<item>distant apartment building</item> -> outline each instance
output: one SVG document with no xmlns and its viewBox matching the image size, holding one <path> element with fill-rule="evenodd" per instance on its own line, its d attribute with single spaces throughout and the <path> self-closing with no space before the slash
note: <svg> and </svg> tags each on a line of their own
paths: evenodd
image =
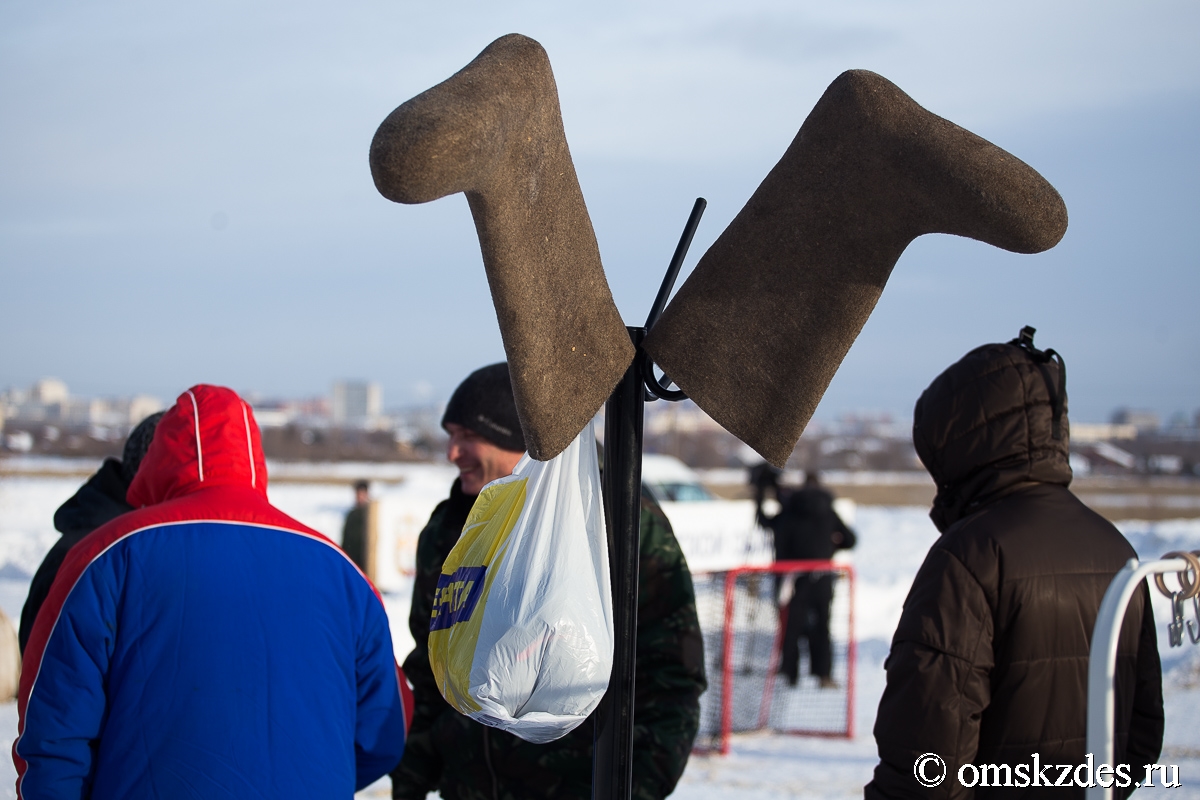
<svg viewBox="0 0 1200 800">
<path fill-rule="evenodd" d="M 1111 422 L 1116 425 L 1131 425 L 1140 433 L 1152 433 L 1159 430 L 1161 423 L 1159 415 L 1155 411 L 1126 408 L 1120 408 L 1112 414 Z"/>
<path fill-rule="evenodd" d="M 119 429 L 123 433 L 146 417 L 164 408 L 161 399 L 147 395 L 110 399 L 71 396 L 67 386 L 63 381 L 53 378 L 43 378 L 27 390 L 11 389 L 0 395 L 0 407 L 7 422 L 19 425 L 41 424 L 64 427 L 99 427 Z"/>
<path fill-rule="evenodd" d="M 1070 426 L 1070 439 L 1073 444 L 1089 444 L 1097 442 L 1125 441 L 1134 440 L 1138 437 L 1138 429 L 1136 425 L 1124 423 L 1078 423 L 1072 422 Z"/>
<path fill-rule="evenodd" d="M 53 378 L 43 378 L 35 383 L 31 388 L 29 393 L 31 402 L 47 406 L 66 403 L 70 396 L 66 385 L 63 381 Z"/>
<path fill-rule="evenodd" d="M 378 383 L 363 381 L 340 381 L 333 384 L 331 395 L 330 411 L 333 424 L 337 427 L 342 427 L 372 429 L 380 427 L 384 422 L 382 415 L 383 404 L 382 389 Z"/>
<path fill-rule="evenodd" d="M 251 402 L 256 420 L 261 428 L 280 428 L 292 425 L 316 428 L 327 428 L 330 423 L 330 406 L 329 399 L 325 397 L 298 399 L 267 399 L 253 398 Z"/>
<path fill-rule="evenodd" d="M 105 454 L 105 444 L 122 440 L 134 426 L 148 416 L 164 408 L 162 401 L 155 397 L 144 395 L 120 398 L 93 398 L 72 396 L 64 381 L 46 377 L 27 389 L 8 389 L 0 393 L 0 449 L 16 453 L 48 452 L 66 455 L 92 455 Z"/>
<path fill-rule="evenodd" d="M 695 433 L 705 431 L 722 431 L 721 426 L 713 420 L 689 399 L 678 403 L 663 403 L 647 404 L 645 415 L 644 430 L 650 434 Z"/>
</svg>

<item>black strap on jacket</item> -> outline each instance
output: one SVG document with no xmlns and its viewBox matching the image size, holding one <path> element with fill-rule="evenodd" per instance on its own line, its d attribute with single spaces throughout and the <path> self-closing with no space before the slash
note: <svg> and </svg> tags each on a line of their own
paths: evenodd
<svg viewBox="0 0 1200 800">
<path fill-rule="evenodd" d="M 1043 375 L 1050 398 L 1052 410 L 1052 439 L 1062 440 L 1062 418 L 1067 398 L 1065 360 L 1053 349 L 1040 350 L 1035 347 L 1033 341 L 1036 329 L 1031 326 L 1025 325 L 1017 337 L 1008 343 L 1026 351 L 1038 366 Z M 1059 381 L 1057 389 L 1046 366 L 1053 358 L 1058 360 Z"/>
</svg>

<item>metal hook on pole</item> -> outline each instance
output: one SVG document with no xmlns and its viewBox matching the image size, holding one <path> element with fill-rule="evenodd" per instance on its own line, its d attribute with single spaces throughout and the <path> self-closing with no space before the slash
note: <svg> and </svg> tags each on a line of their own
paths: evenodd
<svg viewBox="0 0 1200 800">
<path fill-rule="evenodd" d="M 1200 644 L 1200 624 L 1196 624 L 1200 619 L 1200 596 L 1192 597 L 1193 605 L 1193 611 L 1196 621 L 1190 620 L 1186 621 L 1186 626 L 1189 638 L 1192 644 Z"/>
<path fill-rule="evenodd" d="M 1183 592 L 1175 592 L 1171 594 L 1172 610 L 1172 621 L 1168 626 L 1169 640 L 1170 647 L 1178 647 L 1182 645 L 1182 638 L 1184 629 L 1183 608 Z"/>
<path fill-rule="evenodd" d="M 1188 620 L 1186 625 L 1188 636 L 1193 645 L 1200 644 L 1200 591 L 1192 598 L 1193 612 L 1194 620 Z M 1195 556 L 1200 557 L 1200 551 L 1193 551 L 1190 553 Z"/>
<path fill-rule="evenodd" d="M 697 198 L 693 207 L 647 318 L 645 328 L 647 334 L 661 315 L 666 305 L 707 204 L 705 198 Z M 686 399 L 687 395 L 683 391 L 669 388 L 670 381 L 665 375 L 662 381 L 654 375 L 654 363 L 647 357 L 644 362 L 643 375 L 647 390 L 647 400 L 663 399 L 669 401 L 678 401 Z"/>
</svg>

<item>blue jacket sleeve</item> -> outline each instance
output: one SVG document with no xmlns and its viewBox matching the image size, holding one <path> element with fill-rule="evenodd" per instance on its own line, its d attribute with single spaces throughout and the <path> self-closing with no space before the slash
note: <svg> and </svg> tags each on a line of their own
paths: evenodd
<svg viewBox="0 0 1200 800">
<path fill-rule="evenodd" d="M 94 755 L 106 713 L 106 680 L 112 658 L 117 619 L 120 559 L 106 559 L 88 566 L 60 607 L 43 607 L 42 612 L 54 615 L 53 626 L 44 642 L 35 637 L 26 652 L 22 670 L 31 671 L 34 679 L 21 682 L 19 736 L 12 749 L 18 772 L 18 797 L 77 798 L 89 796 L 94 772 Z"/>
<path fill-rule="evenodd" d="M 360 636 L 356 667 L 357 675 L 357 711 L 355 741 L 357 778 L 356 789 L 362 789 L 380 778 L 398 763 L 404 751 L 407 723 L 402 684 L 403 678 L 396 663 L 385 610 L 377 598 L 371 597 L 366 604 L 363 630 Z"/>
</svg>

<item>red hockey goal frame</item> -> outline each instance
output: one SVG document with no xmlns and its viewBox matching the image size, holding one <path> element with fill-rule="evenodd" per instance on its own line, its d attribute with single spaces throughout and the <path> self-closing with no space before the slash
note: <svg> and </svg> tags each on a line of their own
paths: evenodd
<svg viewBox="0 0 1200 800">
<path fill-rule="evenodd" d="M 855 573 L 853 567 L 848 564 L 819 560 L 778 561 L 770 566 L 739 567 L 725 572 L 722 669 L 722 692 L 720 712 L 721 721 L 718 751 L 723 755 L 729 752 L 733 725 L 734 679 L 733 646 L 737 580 L 740 576 L 757 573 L 761 574 L 832 573 L 847 580 L 849 616 L 848 623 L 845 731 L 835 732 L 804 728 L 790 728 L 778 732 L 787 734 L 851 739 L 854 734 L 856 644 L 854 632 L 855 622 Z M 784 627 L 781 623 L 776 634 L 759 713 L 760 727 L 766 728 L 775 682 L 775 671 L 779 663 Z"/>
</svg>

